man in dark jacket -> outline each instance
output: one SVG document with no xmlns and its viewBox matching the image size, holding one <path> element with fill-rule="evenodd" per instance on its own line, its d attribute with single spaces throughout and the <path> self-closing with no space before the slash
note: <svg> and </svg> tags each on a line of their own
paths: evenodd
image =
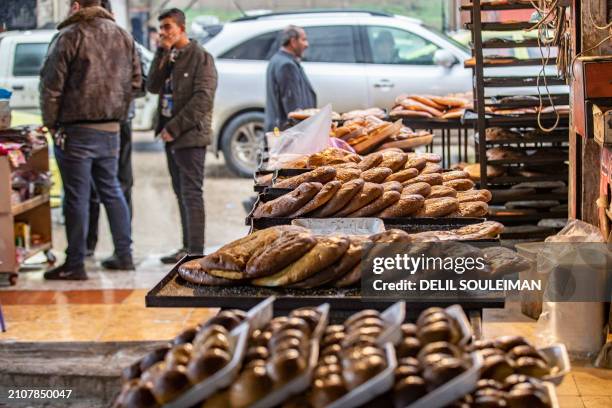
<svg viewBox="0 0 612 408">
<path fill-rule="evenodd" d="M 281 40 L 282 46 L 270 60 L 267 68 L 266 79 L 266 93 L 265 126 L 266 131 L 271 131 L 276 127 L 285 129 L 288 118 L 288 114 L 297 109 L 315 108 L 317 104 L 316 95 L 299 61 L 308 47 L 308 43 L 305 32 L 301 27 L 290 26 L 283 30 Z"/>
<path fill-rule="evenodd" d="M 165 263 L 174 263 L 187 253 L 202 254 L 204 249 L 205 218 L 203 192 L 204 174 L 204 163 L 207 145 L 211 143 L 211 121 L 214 97 L 217 85 L 217 73 L 213 58 L 195 41 L 189 39 L 185 31 L 185 15 L 181 10 L 173 8 L 164 12 L 159 16 L 160 26 L 160 44 L 150 68 L 147 81 L 148 92 L 159 94 L 158 121 L 156 132 L 165 143 L 165 147 L 169 172 L 172 180 L 173 189 L 177 197 L 180 212 L 183 240 L 182 248 L 172 254 L 160 259 Z"/>
<path fill-rule="evenodd" d="M 102 262 L 104 268 L 134 270 L 131 249 L 131 233 L 128 208 L 117 178 L 117 169 L 119 146 L 119 124 L 127 118 L 128 108 L 134 92 L 139 89 L 141 81 L 140 65 L 132 37 L 115 23 L 111 14 L 100 7 L 100 0 L 73 0 L 70 16 L 58 26 L 59 32 L 51 43 L 41 71 L 40 92 L 43 123 L 53 135 L 55 140 L 55 153 L 64 186 L 64 211 L 68 244 L 65 263 L 45 274 L 45 279 L 88 279 L 84 268 L 90 189 L 93 181 L 107 212 L 115 248 L 114 256 Z"/>
</svg>

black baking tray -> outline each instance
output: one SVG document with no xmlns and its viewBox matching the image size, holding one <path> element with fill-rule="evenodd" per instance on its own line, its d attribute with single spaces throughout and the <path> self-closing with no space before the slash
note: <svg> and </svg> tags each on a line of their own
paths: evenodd
<svg viewBox="0 0 612 408">
<path fill-rule="evenodd" d="M 196 285 L 183 280 L 178 274 L 178 268 L 183 263 L 201 256 L 186 256 L 174 266 L 170 272 L 145 295 L 145 306 L 150 307 L 207 307 L 248 309 L 270 296 L 276 296 L 274 307 L 276 312 L 289 311 L 299 307 L 314 306 L 329 302 L 331 308 L 337 313 L 343 311 L 356 311 L 368 308 L 379 310 L 385 309 L 397 300 L 384 300 L 368 301 L 362 300 L 359 287 L 353 288 L 327 288 L 303 290 L 296 290 L 281 288 L 262 288 L 250 286 L 220 287 L 212 287 Z M 462 307 L 467 311 L 488 308 L 504 308 L 504 298 L 477 299 L 467 302 L 461 302 Z M 436 301 L 427 300 L 408 303 L 408 316 L 416 316 L 423 309 L 434 306 L 445 307 L 459 302 L 446 300 Z"/>
</svg>

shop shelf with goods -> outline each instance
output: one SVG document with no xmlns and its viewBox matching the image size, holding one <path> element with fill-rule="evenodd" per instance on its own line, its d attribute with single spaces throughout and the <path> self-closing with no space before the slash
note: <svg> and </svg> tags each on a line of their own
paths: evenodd
<svg viewBox="0 0 612 408">
<path fill-rule="evenodd" d="M 478 174 L 480 188 L 491 189 L 493 196 L 488 219 L 500 221 L 511 227 L 536 224 L 545 219 L 567 219 L 568 143 L 569 123 L 568 94 L 561 92 L 548 92 L 548 87 L 565 85 L 564 79 L 557 76 L 552 67 L 556 62 L 556 46 L 537 51 L 544 57 L 519 58 L 493 55 L 497 52 L 502 55 L 509 48 L 545 47 L 546 41 L 528 36 L 521 40 L 507 40 L 502 32 L 509 30 L 523 30 L 535 32 L 538 21 L 533 21 L 533 16 L 540 16 L 532 3 L 511 1 L 504 4 L 473 0 L 471 4 L 462 6 L 462 10 L 469 11 L 470 20 L 465 27 L 471 30 L 472 58 L 466 62 L 466 66 L 472 68 L 474 77 L 474 110 L 463 115 L 463 123 L 473 125 L 476 159 L 480 166 Z M 522 10 L 531 15 L 530 21 L 491 21 L 492 16 L 498 16 L 500 10 Z M 499 69 L 508 67 L 532 67 L 519 76 L 501 76 Z M 513 88 L 504 95 L 491 95 L 490 88 Z M 548 234 L 550 229 L 542 226 L 542 232 Z M 482 33 L 487 33 L 487 41 Z"/>
<path fill-rule="evenodd" d="M 0 249 L 0 277 L 3 284 L 15 284 L 21 264 L 39 253 L 44 252 L 50 264 L 56 260 L 51 252 L 52 242 L 52 229 L 50 195 L 46 189 L 25 187 L 26 193 L 18 192 L 13 188 L 14 177 L 16 172 L 23 174 L 33 173 L 38 174 L 47 174 L 49 170 L 48 146 L 46 145 L 33 147 L 25 156 L 25 162 L 17 165 L 11 162 L 8 155 L 0 156 Z"/>
</svg>

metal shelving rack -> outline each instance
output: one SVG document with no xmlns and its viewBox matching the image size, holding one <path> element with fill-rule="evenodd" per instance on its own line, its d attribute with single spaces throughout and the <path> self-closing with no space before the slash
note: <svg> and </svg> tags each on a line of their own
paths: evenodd
<svg viewBox="0 0 612 408">
<path fill-rule="evenodd" d="M 491 127 L 512 128 L 523 132 L 528 129 L 538 129 L 537 114 L 525 114 L 517 116 L 496 116 L 487 112 L 488 107 L 499 109 L 528 108 L 539 105 L 539 99 L 507 100 L 511 95 L 485 96 L 485 89 L 495 87 L 536 87 L 536 76 L 503 77 L 486 75 L 485 68 L 496 67 L 543 66 L 541 59 L 518 59 L 510 57 L 502 61 L 495 61 L 485 56 L 483 50 L 496 48 L 501 49 L 529 47 L 538 47 L 537 39 L 527 39 L 520 41 L 514 41 L 503 39 L 490 39 L 483 42 L 483 31 L 503 32 L 513 30 L 522 30 L 534 26 L 533 22 L 483 22 L 482 17 L 485 12 L 494 11 L 529 9 L 536 11 L 530 3 L 510 1 L 506 4 L 493 4 L 479 0 L 472 0 L 471 4 L 462 6 L 461 10 L 470 12 L 470 22 L 466 23 L 466 28 L 471 30 L 472 67 L 474 78 L 474 99 L 475 113 L 464 115 L 464 122 L 473 124 L 477 160 L 480 164 L 480 187 L 492 190 L 508 188 L 517 183 L 539 181 L 564 181 L 567 185 L 568 171 L 537 177 L 507 174 L 491 178 L 487 174 L 487 165 L 503 166 L 506 171 L 512 170 L 516 171 L 525 166 L 534 165 L 559 164 L 559 157 L 534 159 L 527 156 L 510 160 L 487 160 L 487 150 L 493 147 L 508 147 L 524 152 L 528 150 L 552 148 L 567 148 L 569 120 L 568 116 L 562 116 L 555 132 L 517 140 L 486 140 L 486 129 Z M 556 211 L 536 211 L 538 213 L 518 212 L 514 216 L 511 209 L 499 215 L 490 214 L 488 218 L 510 225 L 532 224 L 546 218 L 567 218 L 567 213 Z M 541 190 L 521 200 L 549 200 L 554 199 L 562 204 L 567 203 L 567 194 Z M 556 121 L 556 114 L 541 114 L 540 121 L 544 126 L 551 126 Z M 555 105 L 568 105 L 568 94 L 557 94 L 552 96 Z M 548 85 L 565 85 L 563 81 L 552 75 L 547 74 Z M 556 63 L 556 58 L 551 57 L 548 62 L 549 66 Z M 504 204 L 494 197 L 492 204 Z M 549 105 L 547 97 L 543 106 Z"/>
</svg>

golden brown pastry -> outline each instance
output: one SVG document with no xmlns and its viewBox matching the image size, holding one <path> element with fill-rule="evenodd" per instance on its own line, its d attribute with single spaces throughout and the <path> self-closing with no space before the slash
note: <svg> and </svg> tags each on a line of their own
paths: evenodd
<svg viewBox="0 0 612 408">
<path fill-rule="evenodd" d="M 414 168 L 420 171 L 426 167 L 427 161 L 425 157 L 410 157 L 405 164 L 406 169 L 410 168 Z"/>
<path fill-rule="evenodd" d="M 265 247 L 259 252 L 251 258 L 247 264 L 245 272 L 249 278 L 258 278 L 271 275 L 281 270 L 292 263 L 296 261 L 313 248 L 317 244 L 317 240 L 309 233 L 303 232 L 292 232 L 283 233 L 280 238 L 271 244 Z"/>
<path fill-rule="evenodd" d="M 442 185 L 436 185 L 431 187 L 431 191 L 427 197 L 428 198 L 453 197 L 457 197 L 457 193 L 458 194 L 456 190 L 450 187 Z"/>
<path fill-rule="evenodd" d="M 167 367 L 173 368 L 179 365 L 186 365 L 190 359 L 193 352 L 193 347 L 191 343 L 188 343 L 176 346 L 175 346 L 167 353 L 164 360 Z"/>
<path fill-rule="evenodd" d="M 354 389 L 374 377 L 385 369 L 387 365 L 386 359 L 376 354 L 372 354 L 358 360 L 354 360 L 352 364 L 348 364 L 343 371 L 343 378 L 348 390 Z"/>
<path fill-rule="evenodd" d="M 323 408 L 340 398 L 347 393 L 347 391 L 342 378 L 338 373 L 330 373 L 330 374 L 322 377 L 316 378 L 313 383 L 309 401 L 313 408 Z"/>
<path fill-rule="evenodd" d="M 392 151 L 384 151 L 383 154 L 383 158 L 382 162 L 377 166 L 381 167 L 385 167 L 390 169 L 394 172 L 398 171 L 403 168 L 406 163 L 408 159 L 407 155 L 403 153 L 399 153 Z"/>
<path fill-rule="evenodd" d="M 270 371 L 269 373 L 274 382 L 278 384 L 283 384 L 290 381 L 304 372 L 307 365 L 305 355 L 301 353 L 298 350 L 289 348 L 277 353 L 273 354 L 270 364 Z"/>
<path fill-rule="evenodd" d="M 418 183 L 409 184 L 403 187 L 402 195 L 417 194 L 426 197 L 431 193 L 432 186 L 428 183 L 424 182 L 416 182 Z"/>
<path fill-rule="evenodd" d="M 450 171 L 442 173 L 442 175 L 443 181 L 447 181 L 457 179 L 464 179 L 469 178 L 469 174 L 465 171 L 461 170 L 453 170 L 455 171 Z"/>
<path fill-rule="evenodd" d="M 345 217 L 363 207 L 367 205 L 378 198 L 383 195 L 383 187 L 379 184 L 377 184 L 366 182 L 363 188 L 358 195 L 354 197 L 347 205 L 338 212 L 333 215 L 336 217 Z"/>
<path fill-rule="evenodd" d="M 458 209 L 459 205 L 457 199 L 449 197 L 444 197 L 440 198 L 436 198 L 425 200 L 423 207 L 414 215 L 420 217 L 442 217 L 452 213 Z"/>
<path fill-rule="evenodd" d="M 341 258 L 333 264 L 304 280 L 291 285 L 291 287 L 305 289 L 317 287 L 321 286 L 333 281 L 341 279 L 356 267 L 359 267 L 362 256 L 367 247 L 370 243 L 369 239 L 351 235 L 349 248 Z"/>
<path fill-rule="evenodd" d="M 265 365 L 254 365 L 247 367 L 241 372 L 239 377 L 233 382 L 229 389 L 229 396 L 231 407 L 236 408 L 245 408 L 268 395 L 273 390 L 273 383 L 268 375 Z"/>
<path fill-rule="evenodd" d="M 462 191 L 457 193 L 457 198 L 460 203 L 476 201 L 488 202 L 492 199 L 492 195 L 490 191 L 485 189 L 475 190 Z"/>
<path fill-rule="evenodd" d="M 459 203 L 458 210 L 449 215 L 451 217 L 485 217 L 488 213 L 488 205 L 484 202 L 476 201 L 471 202 L 467 202 Z"/>
<path fill-rule="evenodd" d="M 428 162 L 425 167 L 421 170 L 420 174 L 424 174 L 441 173 L 443 169 L 439 164 L 435 163 Z"/>
<path fill-rule="evenodd" d="M 278 188 L 282 188 L 295 189 L 304 183 L 313 182 L 324 184 L 334 179 L 336 175 L 336 168 L 329 166 L 323 166 L 309 172 L 285 179 L 275 183 L 273 187 Z"/>
<path fill-rule="evenodd" d="M 396 203 L 400 200 L 401 195 L 402 194 L 396 191 L 388 191 L 383 193 L 383 195 L 369 204 L 354 212 L 348 215 L 348 217 L 353 218 L 367 217 L 375 215 Z"/>
<path fill-rule="evenodd" d="M 340 181 L 331 181 L 323 186 L 321 190 L 308 202 L 301 208 L 289 216 L 295 218 L 296 218 L 309 213 L 319 208 L 327 203 L 338 191 L 341 188 L 342 184 Z"/>
<path fill-rule="evenodd" d="M 323 187 L 322 183 L 314 182 L 306 182 L 301 184 L 292 191 L 275 199 L 259 205 L 254 212 L 253 216 L 257 218 L 264 217 L 283 217 L 293 213 L 308 203 Z"/>
<path fill-rule="evenodd" d="M 268 286 L 272 287 L 289 285 L 304 280 L 336 262 L 348 249 L 349 245 L 349 241 L 346 237 L 321 236 L 317 238 L 317 244 L 307 253 L 294 263 L 286 267 L 273 275 L 252 280 L 252 283 L 257 286 Z"/>
<path fill-rule="evenodd" d="M 396 181 L 401 183 L 403 182 L 411 179 L 418 176 L 419 172 L 416 168 L 406 168 L 408 169 L 401 170 L 395 173 L 388 176 L 385 180 L 385 182 L 387 182 Z"/>
<path fill-rule="evenodd" d="M 187 281 L 198 285 L 213 286 L 231 286 L 240 283 L 240 280 L 234 280 L 217 277 L 207 274 L 201 264 L 201 258 L 186 262 L 180 265 L 178 269 L 178 273 L 181 278 Z"/>
<path fill-rule="evenodd" d="M 383 189 L 383 193 L 389 191 L 396 191 L 401 193 L 403 189 L 401 182 L 397 181 L 389 181 L 382 183 Z"/>
<path fill-rule="evenodd" d="M 186 368 L 186 372 L 189 379 L 192 384 L 197 384 L 213 375 L 227 365 L 230 361 L 231 357 L 228 351 L 213 347 L 214 348 L 203 348 L 201 352 L 196 353 L 189 362 Z"/>
<path fill-rule="evenodd" d="M 225 270 L 238 272 L 238 279 L 242 278 L 242 272 L 251 256 L 260 248 L 273 242 L 280 236 L 283 231 L 290 229 L 294 229 L 295 227 L 288 228 L 286 226 L 279 228 L 270 228 L 257 231 L 242 238 L 225 245 L 215 252 L 201 259 L 200 264 L 205 271 L 214 270 Z"/>
<path fill-rule="evenodd" d="M 351 163 L 359 163 L 361 160 L 360 156 L 335 147 L 329 147 L 324 150 L 309 156 L 306 167 L 315 168 L 323 166 L 350 162 Z"/>
<path fill-rule="evenodd" d="M 486 221 L 481 223 L 469 225 L 451 231 L 464 237 L 464 239 L 472 239 L 493 238 L 497 237 L 499 234 L 503 232 L 504 227 L 501 223 L 493 221 Z"/>
<path fill-rule="evenodd" d="M 476 181 L 480 180 L 481 169 L 480 168 L 480 163 L 471 164 L 464 167 L 463 170 L 469 174 L 469 178 Z M 487 177 L 497 177 L 502 176 L 505 172 L 504 167 L 500 166 L 487 165 Z"/>
<path fill-rule="evenodd" d="M 367 182 L 376 183 L 381 183 L 389 176 L 394 172 L 386 167 L 375 167 L 361 173 L 360 178 Z"/>
<path fill-rule="evenodd" d="M 365 156 L 364 156 L 363 160 L 359 163 L 359 169 L 363 171 L 366 171 L 372 168 L 376 167 L 382 162 L 383 158 L 383 157 L 382 153 L 381 153 L 375 152 L 377 153 L 372 153 Z"/>
<path fill-rule="evenodd" d="M 425 182 L 431 185 L 431 186 L 435 185 L 439 185 L 443 184 L 442 176 L 438 173 L 432 173 L 428 174 L 422 174 L 412 179 L 403 182 L 404 186 L 420 182 Z"/>
<path fill-rule="evenodd" d="M 348 202 L 361 192 L 364 187 L 365 183 L 362 179 L 356 179 L 345 183 L 331 199 L 322 207 L 314 211 L 311 215 L 312 217 L 321 218 L 328 217 L 339 211 L 342 207 L 346 206 Z"/>
<path fill-rule="evenodd" d="M 190 385 L 189 381 L 186 374 L 185 367 L 181 366 L 176 367 L 171 369 L 167 369 L 162 372 L 151 381 L 152 385 L 151 391 L 159 404 L 164 404 L 173 400 L 183 393 Z"/>
<path fill-rule="evenodd" d="M 451 180 L 445 181 L 442 183 L 445 187 L 446 186 L 450 187 L 458 191 L 464 191 L 472 189 L 474 187 L 474 183 L 472 180 L 468 179 L 453 179 Z"/>
<path fill-rule="evenodd" d="M 344 167 L 346 168 L 337 168 L 337 172 L 336 175 L 335 180 L 342 182 L 340 183 L 345 183 L 352 180 L 360 178 L 361 172 L 362 171 L 356 168 L 350 168 Z"/>
<path fill-rule="evenodd" d="M 423 206 L 425 201 L 423 197 L 419 195 L 415 194 L 402 194 L 399 200 L 394 204 L 379 213 L 377 217 L 386 218 L 391 218 L 406 217 L 411 215 L 415 213 Z"/>
</svg>

